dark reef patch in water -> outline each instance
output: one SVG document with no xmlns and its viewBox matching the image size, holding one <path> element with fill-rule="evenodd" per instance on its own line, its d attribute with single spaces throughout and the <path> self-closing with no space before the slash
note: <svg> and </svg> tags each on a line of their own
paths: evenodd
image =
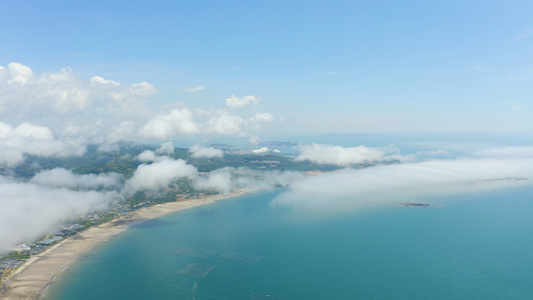
<svg viewBox="0 0 533 300">
<path fill-rule="evenodd" d="M 148 219 L 150 220 L 143 221 L 137 224 L 130 226 L 133 228 L 151 228 L 156 227 L 169 226 L 173 224 L 174 223 L 169 221 L 157 219 Z"/>
</svg>

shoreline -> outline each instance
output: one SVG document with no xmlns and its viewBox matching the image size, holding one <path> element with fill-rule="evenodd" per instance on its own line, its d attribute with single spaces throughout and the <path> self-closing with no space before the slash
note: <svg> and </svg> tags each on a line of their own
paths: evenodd
<svg viewBox="0 0 533 300">
<path fill-rule="evenodd" d="M 231 198 L 247 194 L 248 190 L 240 190 L 232 193 L 215 195 L 184 201 L 164 203 L 140 209 L 106 223 L 100 224 L 78 233 L 60 242 L 41 253 L 34 255 L 13 272 L 4 282 L 0 290 L 0 298 L 8 300 L 31 299 L 39 299 L 44 290 L 52 284 L 57 276 L 77 259 L 95 247 L 105 243 L 111 238 L 127 229 L 132 225 L 142 221 L 157 218 L 175 212 L 212 203 L 219 200 Z"/>
</svg>

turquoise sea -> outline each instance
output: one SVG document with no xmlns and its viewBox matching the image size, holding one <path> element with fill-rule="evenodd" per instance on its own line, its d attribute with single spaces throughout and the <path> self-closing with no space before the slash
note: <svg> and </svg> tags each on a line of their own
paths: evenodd
<svg viewBox="0 0 533 300">
<path fill-rule="evenodd" d="M 431 203 L 443 206 L 424 208 L 391 206 L 381 206 L 353 212 L 333 213 L 309 212 L 271 206 L 272 199 L 282 191 L 264 192 L 221 201 L 141 223 L 124 232 L 91 253 L 62 273 L 47 294 L 48 299 L 346 299 L 533 299 L 533 187 L 522 187 L 491 192 L 430 199 Z"/>
</svg>

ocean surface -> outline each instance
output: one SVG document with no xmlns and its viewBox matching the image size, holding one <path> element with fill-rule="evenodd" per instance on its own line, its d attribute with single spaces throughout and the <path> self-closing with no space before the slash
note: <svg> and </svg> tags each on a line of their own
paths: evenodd
<svg viewBox="0 0 533 300">
<path fill-rule="evenodd" d="M 533 187 L 521 187 L 490 192 L 429 199 L 430 203 L 443 206 L 425 208 L 384 205 L 357 211 L 338 213 L 309 212 L 271 206 L 271 202 L 281 191 L 264 192 L 221 201 L 205 206 L 182 211 L 138 224 L 93 251 L 61 274 L 47 294 L 47 299 L 343 299 L 533 299 Z"/>
</svg>

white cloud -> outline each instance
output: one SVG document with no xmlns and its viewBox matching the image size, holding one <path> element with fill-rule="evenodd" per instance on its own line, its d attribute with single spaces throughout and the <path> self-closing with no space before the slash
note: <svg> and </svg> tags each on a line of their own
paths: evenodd
<svg viewBox="0 0 533 300">
<path fill-rule="evenodd" d="M 192 111 L 186 108 L 180 109 L 173 109 L 169 114 L 160 114 L 155 116 L 142 127 L 139 132 L 143 137 L 147 138 L 166 139 L 180 136 L 200 134 L 211 135 L 230 135 L 241 136 L 246 135 L 246 131 L 250 123 L 259 124 L 263 122 L 270 122 L 276 119 L 271 114 L 265 113 L 260 113 L 251 118 L 250 122 L 226 109 L 222 109 L 217 111 L 208 111 L 195 109 L 196 116 L 202 120 L 197 122 Z"/>
<path fill-rule="evenodd" d="M 226 111 L 221 111 L 218 116 L 213 118 L 208 121 L 208 128 L 207 133 L 215 134 L 220 135 L 231 135 L 235 134 L 237 135 L 242 134 L 243 131 L 242 126 L 245 125 L 245 121 L 240 117 L 232 114 Z"/>
<path fill-rule="evenodd" d="M 524 146 L 522 147 L 510 147 L 492 148 L 480 150 L 475 151 L 474 154 L 478 156 L 496 158 L 533 158 L 533 146 Z"/>
<path fill-rule="evenodd" d="M 154 117 L 138 131 L 145 137 L 148 138 L 167 139 L 175 136 L 186 135 L 192 135 L 198 133 L 199 129 L 196 123 L 194 122 L 192 113 L 187 109 L 174 109 L 168 114 L 161 114 Z"/>
<path fill-rule="evenodd" d="M 80 131 L 81 130 L 79 126 L 76 126 L 71 123 L 70 123 L 61 131 L 61 135 L 71 137 L 79 135 Z"/>
<path fill-rule="evenodd" d="M 0 69 L 0 71 L 8 73 L 9 79 L 7 80 L 7 84 L 12 85 L 18 85 L 22 86 L 26 84 L 29 80 L 33 78 L 33 71 L 28 67 L 19 63 L 12 62 L 8 64 L 8 69 L 4 68 Z M 6 75 L 2 76 L 3 77 Z"/>
<path fill-rule="evenodd" d="M 147 96 L 152 94 L 157 91 L 151 84 L 145 81 L 142 82 L 134 84 L 132 84 L 130 88 L 134 93 L 145 95 Z"/>
<path fill-rule="evenodd" d="M 107 208 L 110 203 L 120 198 L 117 192 L 111 191 L 104 192 L 88 191 L 75 191 L 65 188 L 56 188 L 33 183 L 21 183 L 0 175 L 0 192 L 2 196 L 0 200 L 0 252 L 7 250 L 19 243 L 33 241 L 41 236 L 54 230 L 60 223 L 72 218 L 80 217 L 95 210 Z"/>
<path fill-rule="evenodd" d="M 385 160 L 386 151 L 379 149 L 362 146 L 354 147 L 346 147 L 318 144 L 315 143 L 311 145 L 303 145 L 298 147 L 302 152 L 296 159 L 296 161 L 302 161 L 306 160 L 320 164 L 329 164 L 343 166 L 347 166 L 352 164 L 356 164 L 377 162 Z"/>
<path fill-rule="evenodd" d="M 196 92 L 204 90 L 206 88 L 202 85 L 199 85 L 199 86 L 191 88 L 192 87 L 185 88 L 180 91 L 187 92 Z"/>
<path fill-rule="evenodd" d="M 224 168 L 211 171 L 207 177 L 199 177 L 194 182 L 195 187 L 199 189 L 212 189 L 222 193 L 229 193 L 240 189 L 257 190 L 262 190 L 280 187 L 285 187 L 292 182 L 303 177 L 303 174 L 299 172 L 289 171 L 280 172 L 278 171 L 258 171 L 247 168 L 238 168 L 226 167 Z"/>
<path fill-rule="evenodd" d="M 115 143 L 122 140 L 126 140 L 132 136 L 134 132 L 134 127 L 135 123 L 130 121 L 125 121 L 114 127 L 110 130 L 106 139 L 103 139 L 108 143 Z"/>
<path fill-rule="evenodd" d="M 97 149 L 97 152 L 116 152 L 120 150 L 120 146 L 117 144 L 100 144 Z"/>
<path fill-rule="evenodd" d="M 145 81 L 132 84 L 126 84 L 96 75 L 88 79 L 78 77 L 74 71 L 67 67 L 55 72 L 34 74 L 30 67 L 17 63 L 10 63 L 7 67 L 0 69 L 0 121 L 9 124 L 18 124 L 30 121 L 33 124 L 47 127 L 56 135 L 67 137 L 83 136 L 88 142 L 95 144 L 114 144 L 121 140 L 166 139 L 177 136 L 192 135 L 247 135 L 248 130 L 260 128 L 260 124 L 276 120 L 272 114 L 247 111 L 237 114 L 219 107 L 201 108 L 186 108 L 182 105 L 171 110 L 155 107 L 162 113 L 156 114 L 148 106 L 150 96 L 158 91 L 153 85 Z M 240 98 L 233 95 L 226 100 L 227 107 L 238 108 L 258 104 L 262 99 L 251 95 Z M 191 91 L 201 91 L 206 87 L 202 85 L 186 90 Z"/>
<path fill-rule="evenodd" d="M 165 153 L 169 153 L 168 149 L 163 152 L 158 152 L 159 148 L 155 152 L 151 150 L 146 150 L 141 153 L 137 156 L 137 159 L 142 162 L 149 162 L 165 160 L 170 159 L 170 157 L 166 156 L 158 156 L 157 154 Z M 170 153 L 173 153 L 173 149 L 172 152 Z"/>
<path fill-rule="evenodd" d="M 174 146 L 172 141 L 169 141 L 169 142 L 162 144 L 161 147 L 156 150 L 156 153 L 161 154 L 174 154 Z"/>
<path fill-rule="evenodd" d="M 23 123 L 16 127 L 0 122 L 0 152 L 5 153 L 0 156 L 0 163 L 3 162 L 13 166 L 21 162 L 21 155 L 28 154 L 50 157 L 63 157 L 73 155 L 78 156 L 83 155 L 86 151 L 87 140 L 80 138 L 65 138 L 61 139 L 55 138 L 52 132 L 49 128 L 42 126 L 38 126 L 27 123 Z"/>
<path fill-rule="evenodd" d="M 261 154 L 268 153 L 269 151 L 268 147 L 260 147 L 262 148 L 258 149 L 251 150 L 252 153 L 257 154 Z"/>
<path fill-rule="evenodd" d="M 52 131 L 48 128 L 43 126 L 38 126 L 27 123 L 22 123 L 17 127 L 13 129 L 11 136 L 17 136 L 27 138 L 31 138 L 37 140 L 45 140 L 49 141 L 54 139 Z M 8 125 L 6 124 L 2 124 L 3 126 Z"/>
<path fill-rule="evenodd" d="M 261 100 L 262 99 L 251 95 L 245 96 L 242 98 L 238 98 L 234 95 L 233 94 L 229 97 L 231 98 L 226 98 L 226 106 L 230 108 L 239 108 L 250 105 L 254 104 L 258 104 Z"/>
<path fill-rule="evenodd" d="M 9 167 L 14 167 L 24 161 L 24 156 L 22 152 L 18 150 L 10 148 L 6 148 L 0 147 L 0 165 L 5 165 Z"/>
<path fill-rule="evenodd" d="M 201 178 L 195 181 L 194 184 L 197 189 L 206 190 L 215 190 L 220 193 L 231 193 L 234 189 L 231 173 L 228 171 L 224 171 L 216 170 L 211 172 L 207 178 Z"/>
<path fill-rule="evenodd" d="M 474 193 L 509 187 L 532 184 L 533 172 L 533 159 L 511 160 L 485 159 L 461 159 L 459 160 L 447 160 L 377 166 L 363 169 L 346 169 L 339 171 L 306 178 L 290 185 L 288 191 L 281 194 L 273 201 L 274 205 L 286 206 L 305 209 L 328 210 L 339 210 L 360 209 L 365 207 L 377 205 L 386 205 L 414 200 L 424 201 L 434 197 L 464 193 Z M 518 178 L 528 178 L 522 181 Z"/>
<path fill-rule="evenodd" d="M 137 159 L 142 162 L 151 162 L 156 160 L 157 158 L 157 157 L 154 151 L 149 150 L 145 150 L 137 156 Z"/>
<path fill-rule="evenodd" d="M 39 97 L 39 100 L 43 100 L 47 101 L 51 104 L 55 111 L 64 114 L 70 111 L 77 111 L 85 109 L 92 104 L 92 99 L 89 97 L 90 91 L 83 81 L 76 77 L 70 68 L 67 69 L 63 68 L 57 73 L 48 73 L 44 74 L 33 82 L 31 82 L 31 87 L 27 88 L 32 92 L 37 94 L 33 97 Z"/>
<path fill-rule="evenodd" d="M 250 144 L 257 145 L 261 140 L 262 139 L 256 136 L 252 136 L 254 137 L 250 137 L 248 140 L 248 141 Z"/>
<path fill-rule="evenodd" d="M 126 182 L 126 193 L 132 193 L 139 190 L 156 190 L 167 186 L 172 182 L 183 177 L 196 177 L 198 172 L 194 166 L 188 165 L 183 159 L 175 160 L 168 158 L 164 158 L 151 164 L 143 164 L 139 165 L 132 178 Z"/>
<path fill-rule="evenodd" d="M 92 188 L 111 188 L 118 187 L 122 178 L 122 175 L 116 173 L 100 174 L 93 174 L 79 175 L 72 173 L 72 171 L 61 168 L 54 168 L 56 169 L 42 171 L 35 175 L 30 181 L 32 183 L 54 187 L 83 188 L 89 189 Z"/>
<path fill-rule="evenodd" d="M 250 119 L 251 122 L 271 122 L 275 121 L 275 116 L 269 113 L 256 113 L 256 115 L 251 118 Z"/>
<path fill-rule="evenodd" d="M 115 86 L 119 86 L 120 84 L 121 83 L 111 80 L 105 80 L 103 77 L 99 76 L 95 76 L 90 79 L 91 83 L 96 84 L 108 85 Z"/>
<path fill-rule="evenodd" d="M 221 158 L 225 155 L 224 154 L 222 150 L 208 147 L 205 147 L 197 144 L 193 146 L 188 150 L 192 153 L 191 157 L 194 158 Z"/>
<path fill-rule="evenodd" d="M 152 85 L 146 82 L 123 86 L 112 80 L 108 80 L 96 75 L 89 80 L 78 78 L 70 68 L 64 68 L 57 72 L 45 73 L 35 77 L 29 67 L 16 63 L 12 63 L 0 71 L 0 116 L 3 122 L 12 123 L 31 122 L 37 124 L 44 124 L 55 132 L 61 132 L 67 127 L 71 129 L 76 128 L 76 134 L 83 135 L 87 138 L 99 137 L 101 139 L 107 138 L 110 128 L 118 127 L 121 123 L 136 119 L 143 122 L 150 117 L 150 113 L 144 106 L 148 97 L 158 91 Z M 97 120 L 103 120 L 102 126 L 93 126 Z M 73 135 L 73 130 L 66 130 L 64 136 Z"/>
</svg>

